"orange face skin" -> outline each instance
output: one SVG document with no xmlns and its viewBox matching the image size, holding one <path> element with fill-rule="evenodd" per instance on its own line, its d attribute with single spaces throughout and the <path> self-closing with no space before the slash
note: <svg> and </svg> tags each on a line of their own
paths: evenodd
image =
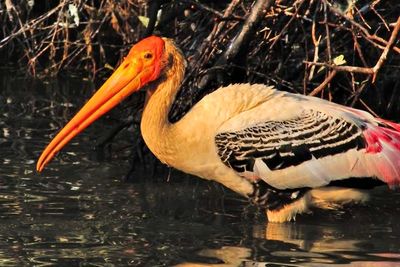
<svg viewBox="0 0 400 267">
<path fill-rule="evenodd" d="M 132 47 L 128 55 L 111 76 L 56 136 L 50 143 L 42 153 L 37 163 L 37 171 L 41 172 L 46 164 L 74 137 L 96 120 L 118 104 L 124 99 L 150 82 L 158 78 L 160 74 L 162 57 L 164 50 L 164 41 L 161 37 L 151 36 L 139 42 Z"/>
</svg>

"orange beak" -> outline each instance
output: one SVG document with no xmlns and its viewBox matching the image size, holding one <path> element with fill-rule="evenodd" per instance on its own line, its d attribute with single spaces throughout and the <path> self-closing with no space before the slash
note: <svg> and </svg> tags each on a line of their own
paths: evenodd
<svg viewBox="0 0 400 267">
<path fill-rule="evenodd" d="M 146 61 L 143 56 L 146 51 L 142 51 L 143 43 L 146 39 L 133 47 L 127 57 L 112 75 L 80 110 L 54 138 L 42 153 L 37 163 L 37 171 L 42 171 L 45 165 L 74 137 L 96 120 L 122 101 L 124 99 L 141 88 L 149 82 L 157 78 L 159 73 L 159 65 L 153 57 L 151 61 Z M 139 52 L 138 45 L 142 43 Z"/>
</svg>

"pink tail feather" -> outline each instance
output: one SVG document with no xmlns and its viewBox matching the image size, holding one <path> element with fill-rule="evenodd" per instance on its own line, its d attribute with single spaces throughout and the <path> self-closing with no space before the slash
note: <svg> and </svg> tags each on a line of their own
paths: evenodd
<svg viewBox="0 0 400 267">
<path fill-rule="evenodd" d="M 366 152 L 370 154 L 376 154 L 371 159 L 369 163 L 375 170 L 377 176 L 391 187 L 396 187 L 400 186 L 400 125 L 386 120 L 376 118 L 380 125 L 381 126 L 370 126 L 364 131 L 364 135 L 367 142 Z"/>
</svg>

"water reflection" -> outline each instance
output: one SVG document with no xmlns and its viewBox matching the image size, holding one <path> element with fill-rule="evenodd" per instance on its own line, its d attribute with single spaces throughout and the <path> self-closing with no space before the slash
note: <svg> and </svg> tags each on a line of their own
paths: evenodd
<svg viewBox="0 0 400 267">
<path fill-rule="evenodd" d="M 190 266 L 286 266 L 359 265 L 363 264 L 400 265 L 400 193 L 390 193 L 390 202 L 386 190 L 378 191 L 373 200 L 377 205 L 351 208 L 350 212 L 304 216 L 295 223 L 283 224 L 266 224 L 264 215 L 246 202 L 219 186 L 188 177 L 167 169 L 157 168 L 153 179 L 150 170 L 140 167 L 134 177 L 134 181 L 129 183 L 121 181 L 128 168 L 128 152 L 122 150 L 117 154 L 118 146 L 126 148 L 133 138 L 130 131 L 120 135 L 111 157 L 101 161 L 91 158 L 91 148 L 99 135 L 116 123 L 118 111 L 91 127 L 67 147 L 64 153 L 49 165 L 45 172 L 39 175 L 35 170 L 35 159 L 54 133 L 65 123 L 93 90 L 94 86 L 79 79 L 70 79 L 46 82 L 27 80 L 14 74 L 0 74 L 0 266 L 170 266 L 175 265 Z"/>
<path fill-rule="evenodd" d="M 209 263 L 189 262 L 177 265 L 181 267 L 186 266 L 296 266 L 395 266 L 400 266 L 400 255 L 397 239 L 384 237 L 380 238 L 373 238 L 369 235 L 363 237 L 357 236 L 353 238 L 349 235 L 349 230 L 345 228 L 339 229 L 335 225 L 329 226 L 324 226 L 307 224 L 289 223 L 282 224 L 268 223 L 265 225 L 255 225 L 253 228 L 253 240 L 250 246 L 245 246 L 246 242 L 236 246 L 224 246 L 214 249 L 203 249 L 198 251 L 197 255 L 206 257 L 214 260 L 214 263 Z M 387 253 L 383 251 L 392 250 L 397 252 Z M 367 225 L 368 230 L 372 230 Z"/>
</svg>

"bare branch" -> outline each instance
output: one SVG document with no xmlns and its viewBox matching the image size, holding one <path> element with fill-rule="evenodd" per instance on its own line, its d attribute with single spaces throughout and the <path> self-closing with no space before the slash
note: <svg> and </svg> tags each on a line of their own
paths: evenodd
<svg viewBox="0 0 400 267">
<path fill-rule="evenodd" d="M 306 61 L 302 61 L 306 64 L 311 65 L 328 67 L 329 68 L 338 71 L 342 71 L 356 73 L 361 73 L 366 74 L 373 75 L 372 82 L 375 82 L 376 76 L 385 61 L 387 57 L 388 53 L 394 44 L 395 41 L 400 28 L 400 16 L 399 16 L 396 23 L 395 27 L 393 30 L 389 40 L 385 48 L 380 57 L 376 63 L 374 67 L 369 67 L 371 68 L 366 67 L 348 66 L 339 66 L 326 63 L 322 63 Z"/>
</svg>

